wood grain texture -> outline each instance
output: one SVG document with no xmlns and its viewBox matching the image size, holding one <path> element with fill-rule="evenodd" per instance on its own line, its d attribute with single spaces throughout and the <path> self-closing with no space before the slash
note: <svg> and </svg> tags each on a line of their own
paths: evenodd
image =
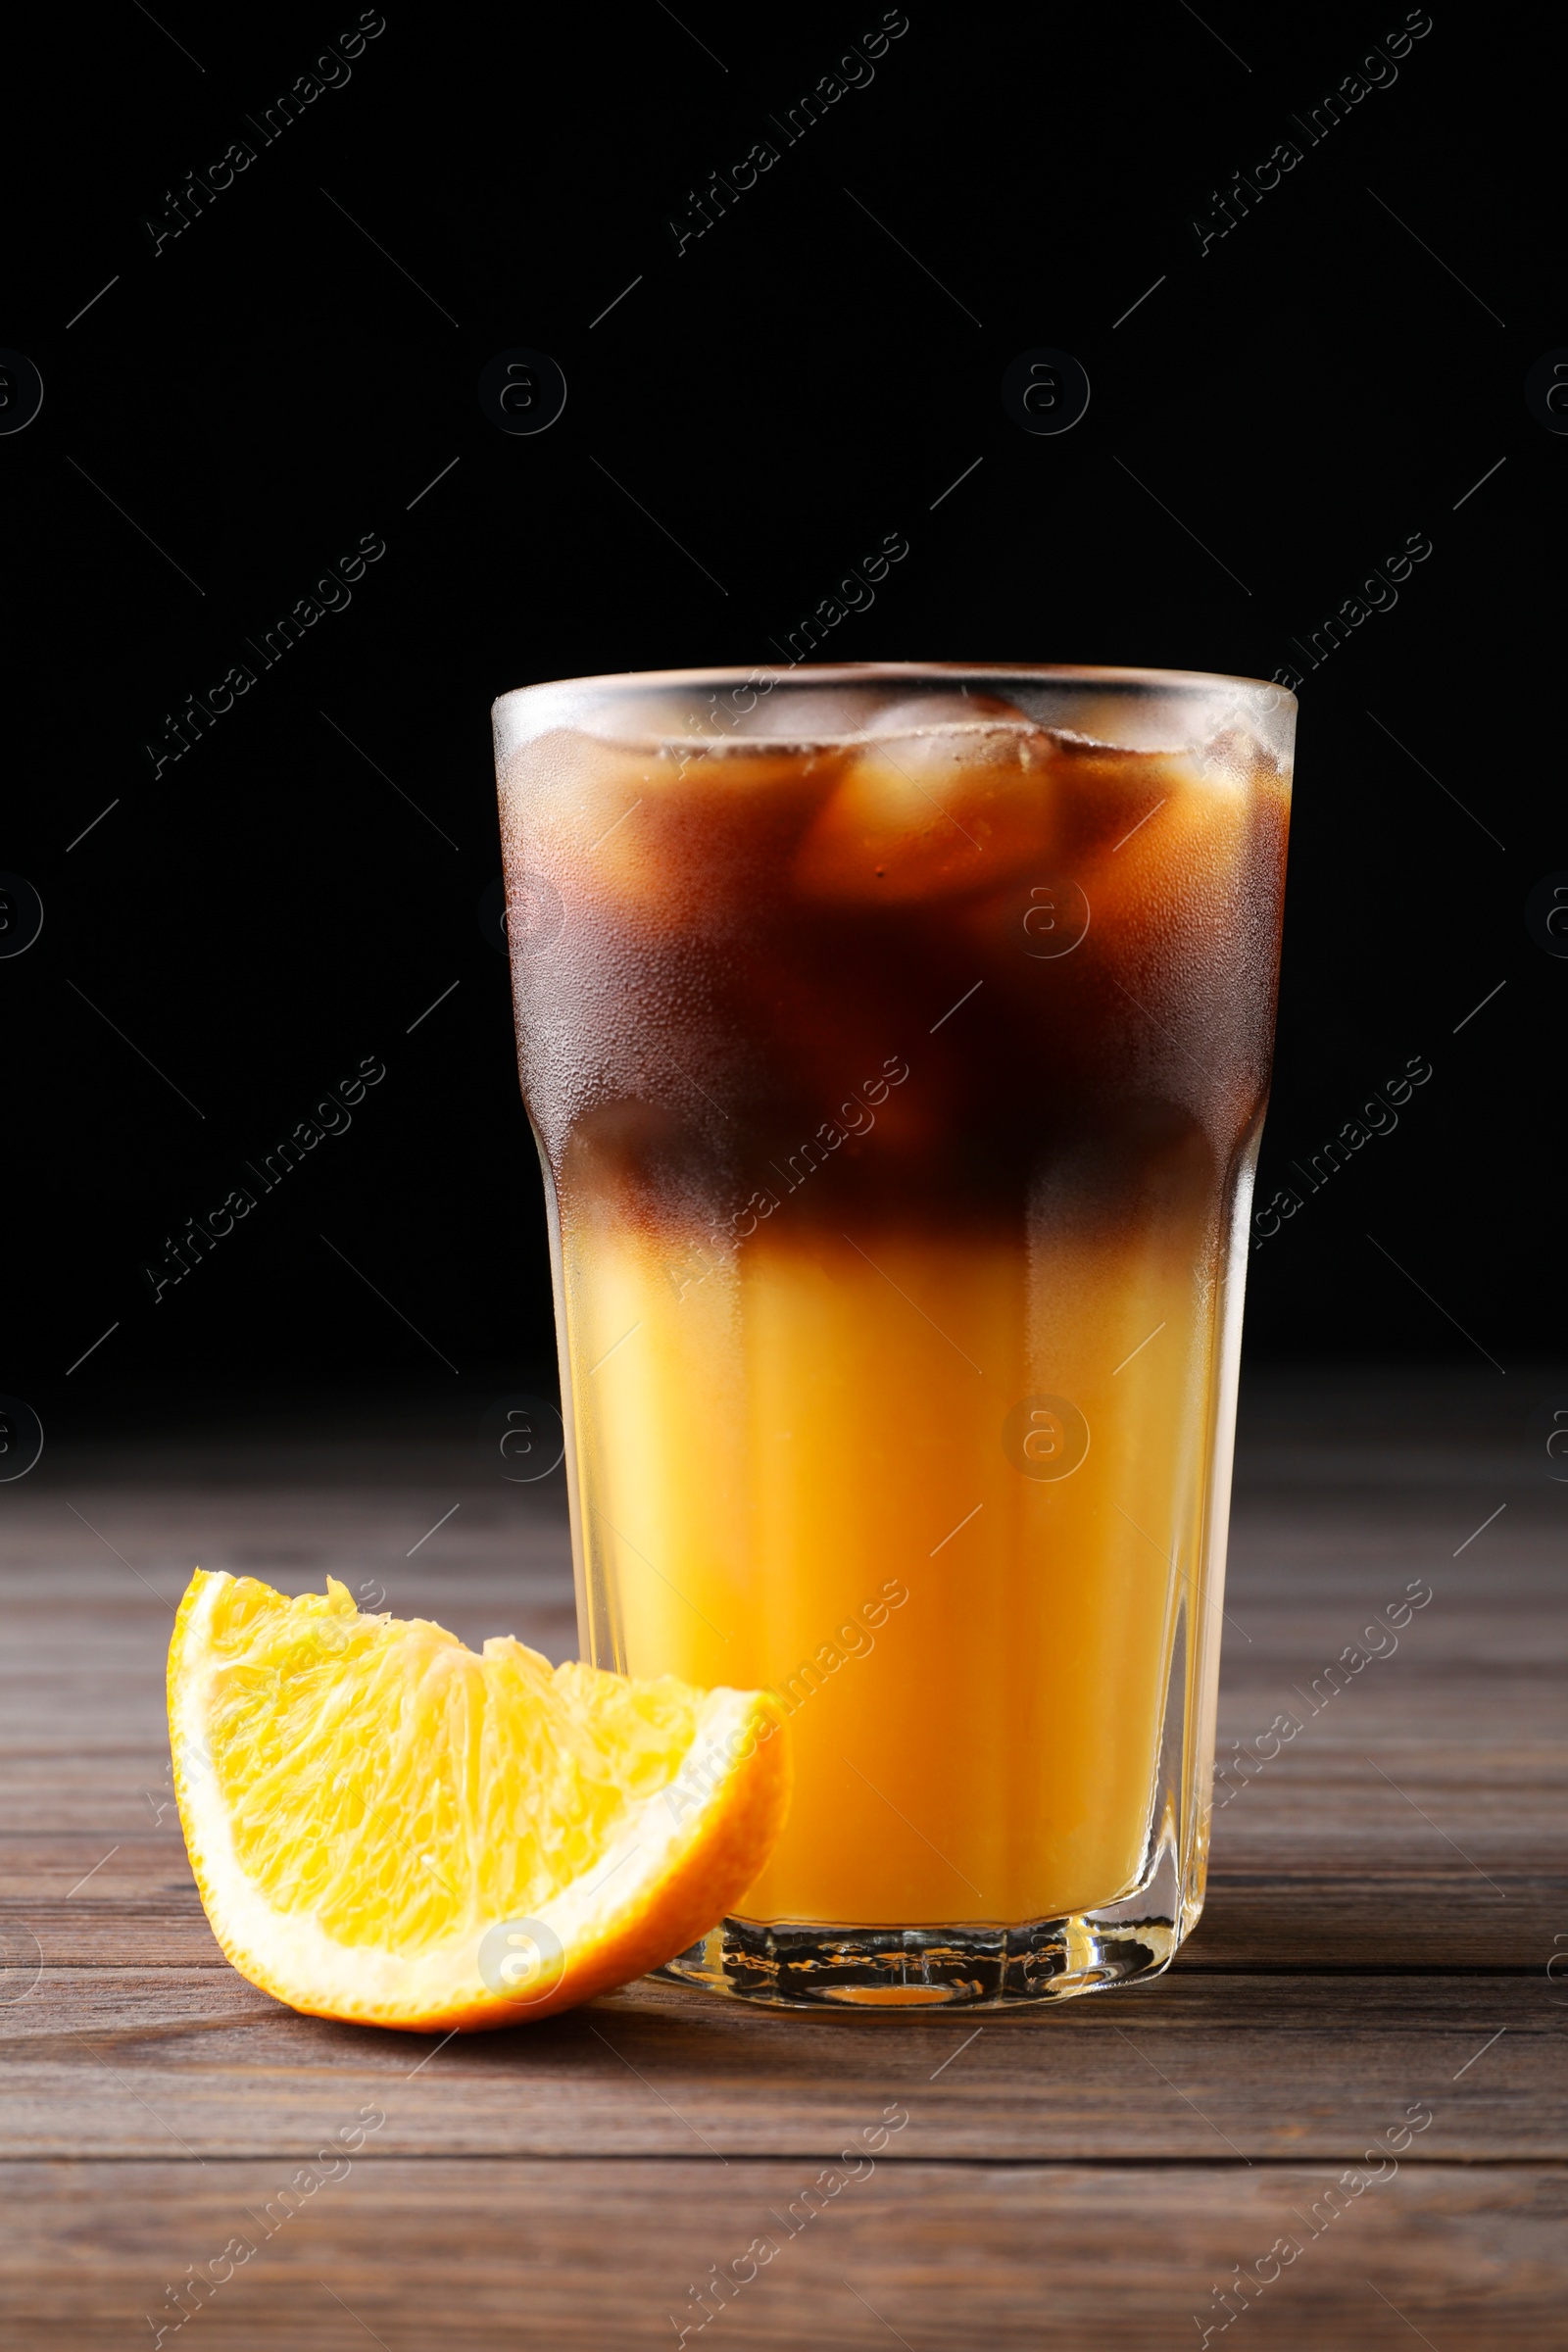
<svg viewBox="0 0 1568 2352">
<path fill-rule="evenodd" d="M 525 2346 L 594 2352 L 671 2344 L 703 2312 L 689 2290 L 761 2241 L 778 2249 L 686 2344 L 862 2352 L 900 2339 L 913 2352 L 980 2345 L 1059 2352 L 1165 2352 L 1200 2341 L 1193 2317 L 1219 2318 L 1212 2289 L 1288 2238 L 1301 2249 L 1225 2340 L 1289 2352 L 1402 2352 L 1417 2330 L 1436 2346 L 1560 2346 L 1568 2191 L 1560 2172 L 1532 2167 L 1408 2166 L 1334 2214 L 1335 2168 L 942 2165 L 873 2160 L 874 2171 L 807 2201 L 828 2168 L 803 2159 L 728 2166 L 684 2159 L 616 2163 L 364 2158 L 282 2216 L 297 2169 L 277 2162 L 196 2167 L 163 2163 L 0 2166 L 0 2187 L 13 2228 L 0 2262 L 0 2308 L 26 2352 L 125 2352 L 178 2313 L 170 2290 L 236 2243 L 255 2247 L 163 2346 L 232 2352 L 284 2344 L 303 2352 L 422 2352 Z"/>
<path fill-rule="evenodd" d="M 1568 2286 L 1568 1906 L 1563 1494 L 1535 1475 L 1494 1396 L 1464 1379 L 1384 1386 L 1305 1376 L 1257 1386 L 1243 1425 L 1221 1705 L 1221 1756 L 1243 1754 L 1283 1711 L 1299 1726 L 1278 1756 L 1237 1768 L 1216 1820 L 1207 1912 L 1168 1977 L 1147 1987 L 1027 2017 L 779 2017 L 644 1983 L 544 2026 L 446 2045 L 296 2018 L 228 1971 L 200 1913 L 170 1798 L 161 1676 L 172 1603 L 196 1561 L 302 1591 L 331 1573 L 476 1642 L 512 1630 L 557 1658 L 574 1649 L 569 1552 L 559 1495 L 498 1487 L 470 1448 L 415 1433 L 57 1457 L 0 1496 L 0 2190 L 7 2215 L 0 2307 L 19 2345 L 62 2352 L 155 2341 L 223 2347 L 609 2346 L 728 2340 L 770 2346 L 1178 2345 L 1223 2316 L 1212 2289 L 1289 2235 L 1301 2251 L 1244 2315 L 1248 2345 L 1561 2344 Z M 1312 2228 L 1325 2188 L 1414 2108 L 1433 2119 L 1387 2178 Z M 265 2235 L 279 2190 L 366 2107 L 385 2118 L 344 2176 L 321 2182 Z M 1432 1592 L 1390 1651 L 1327 1695 L 1323 1672 L 1412 1581 Z M 891 2105 L 907 2123 L 808 2224 L 776 2221 Z M 687 2289 L 769 2233 L 780 2250 L 706 2327 Z M 257 2249 L 183 2327 L 169 2290 L 248 2230 Z"/>
<path fill-rule="evenodd" d="M 300 2018 L 224 1971 L 57 1971 L 11 2018 L 5 2145 L 9 2153 L 244 2156 L 311 2148 L 363 2099 L 378 2102 L 389 2118 L 377 2151 L 550 2156 L 827 2155 L 891 2098 L 910 2109 L 900 2157 L 1055 2159 L 1163 2157 L 1248 2161 L 1307 2155 L 1349 2162 L 1413 2100 L 1435 2112 L 1420 2154 L 1478 2161 L 1519 2155 L 1568 2162 L 1568 2074 L 1563 2043 L 1563 1994 L 1543 1976 L 1342 1979 L 1176 1975 L 1135 1996 L 1078 2001 L 1044 2019 L 1010 2015 L 978 2022 L 757 2014 L 649 1982 L 540 2025 L 447 2043 Z"/>
</svg>

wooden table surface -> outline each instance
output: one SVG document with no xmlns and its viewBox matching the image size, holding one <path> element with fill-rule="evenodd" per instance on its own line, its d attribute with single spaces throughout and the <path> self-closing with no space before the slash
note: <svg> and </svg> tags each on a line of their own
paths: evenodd
<svg viewBox="0 0 1568 2352">
<path fill-rule="evenodd" d="M 194 1564 L 256 1573 L 287 1590 L 374 1580 L 394 1612 L 434 1614 L 469 1642 L 513 1630 L 558 1658 L 575 1648 L 567 1543 L 560 1495 L 491 1481 L 473 1446 L 409 1432 L 321 1441 L 53 1450 L 26 1481 L 0 1488 L 0 2034 L 8 2066 L 0 2152 L 0 2316 L 24 2352 L 89 2352 L 157 2343 L 223 2352 L 671 2344 L 868 2347 L 1179 2347 L 1225 2335 L 1255 2348 L 1568 2344 L 1563 1533 L 1568 1492 L 1540 1474 L 1524 1435 L 1531 1381 L 1479 1376 L 1254 1377 L 1245 1393 L 1221 1709 L 1221 1744 L 1251 1742 L 1285 1710 L 1304 1727 L 1217 1815 L 1206 1915 L 1165 1979 L 1031 2016 L 770 2015 L 643 1982 L 546 2024 L 446 2044 L 302 2019 L 243 1983 L 220 1958 L 194 1892 L 170 1793 L 161 1680 L 172 1606 Z M 1311 1713 L 1311 1684 L 1414 1579 L 1433 1592 L 1387 1653 Z M 890 2113 L 907 2120 L 853 2173 L 840 2151 Z M 748 2282 L 701 2305 L 690 2290 L 736 2263 Z M 1215 2294 L 1239 2270 L 1255 2281 L 1234 2319 Z M 313 2162 L 343 2132 L 365 2133 L 352 2159 Z M 180 2280 L 233 2269 L 202 2303 Z"/>
</svg>

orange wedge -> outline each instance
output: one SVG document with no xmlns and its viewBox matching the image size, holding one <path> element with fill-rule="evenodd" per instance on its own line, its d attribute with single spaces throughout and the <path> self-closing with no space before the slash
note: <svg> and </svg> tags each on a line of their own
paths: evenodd
<svg viewBox="0 0 1568 2352">
<path fill-rule="evenodd" d="M 638 1683 L 574 1662 L 556 1668 L 512 1638 L 489 1639 L 478 1656 L 435 1623 L 361 1614 L 343 1584 L 291 1600 L 256 1580 L 196 1571 L 178 1611 L 169 1658 L 168 1693 L 174 1779 L 186 1843 L 206 1912 L 225 1956 L 249 1981 L 304 2013 L 419 2032 L 485 2029 L 544 2017 L 660 1965 L 712 1928 L 758 1876 L 781 1829 L 789 1794 L 789 1750 L 775 1705 L 763 1692 L 694 1689 L 669 1678 Z"/>
</svg>

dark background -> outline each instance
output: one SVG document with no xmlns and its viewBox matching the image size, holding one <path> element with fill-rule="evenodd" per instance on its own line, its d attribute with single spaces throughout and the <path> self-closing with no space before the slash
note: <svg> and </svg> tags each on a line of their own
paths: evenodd
<svg viewBox="0 0 1568 2352">
<path fill-rule="evenodd" d="M 1251 1259 L 1250 1356 L 1515 1361 L 1553 1353 L 1563 1284 L 1553 1235 L 1568 970 L 1526 933 L 1530 890 L 1567 861 L 1558 742 L 1564 440 L 1526 412 L 1525 372 L 1568 332 L 1534 228 L 1555 214 L 1561 39 L 1441 8 L 1385 86 L 1314 147 L 1292 126 L 1405 12 L 1024 12 L 927 10 L 797 145 L 769 124 L 882 15 L 710 11 L 387 12 L 350 73 L 269 146 L 245 122 L 359 20 L 356 8 L 213 17 L 168 0 L 33 23 L 14 80 L 3 342 L 42 370 L 42 413 L 0 448 L 8 521 L 9 778 L 0 861 L 42 894 L 43 933 L 0 971 L 10 1139 L 1 1385 L 61 1433 L 333 1396 L 471 1404 L 553 1376 L 548 1266 L 537 1164 L 517 1096 L 506 968 L 478 914 L 500 867 L 487 713 L 495 693 L 541 677 L 760 660 L 889 531 L 911 552 L 823 650 L 830 658 L 1141 662 L 1267 676 L 1412 533 L 1434 552 L 1303 685 L 1277 1068 L 1258 1200 L 1415 1055 L 1434 1073 L 1400 1116 Z M 157 1306 L 141 1269 L 367 1055 L 387 1067 L 353 1118 Z M 999 398 L 1006 363 L 1039 344 L 1077 354 L 1094 387 L 1084 421 L 1061 438 L 1024 434 Z M 475 398 L 483 364 L 518 344 L 554 355 L 570 394 L 551 431 L 505 436 Z M 245 648 L 368 532 L 386 542 L 352 596 L 269 671 Z M 1287 135 L 1307 150 L 1280 186 L 1201 258 L 1188 220 Z M 157 777 L 143 746 L 240 660 L 260 673 L 247 697 Z M 680 257 L 665 222 L 764 136 L 781 160 Z M 141 221 L 242 136 L 257 160 L 155 256 Z"/>
</svg>

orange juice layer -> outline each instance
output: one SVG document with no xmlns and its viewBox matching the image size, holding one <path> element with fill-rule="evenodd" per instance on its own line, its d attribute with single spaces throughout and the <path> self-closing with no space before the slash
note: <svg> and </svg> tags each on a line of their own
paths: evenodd
<svg viewBox="0 0 1568 2352">
<path fill-rule="evenodd" d="M 671 1672 L 696 1684 L 768 1685 L 781 1695 L 796 1754 L 796 1798 L 781 1844 L 739 1909 L 747 1917 L 878 1925 L 1024 1920 L 1100 1906 L 1136 1885 L 1145 1868 L 1178 1611 L 1200 1556 L 1218 1235 L 1198 1203 L 1108 1234 L 929 1237 L 869 1227 L 850 1237 L 771 1228 L 698 1262 L 673 1240 L 565 1221 L 563 1237 L 590 1619 L 597 1657 L 640 1677 Z"/>
</svg>

